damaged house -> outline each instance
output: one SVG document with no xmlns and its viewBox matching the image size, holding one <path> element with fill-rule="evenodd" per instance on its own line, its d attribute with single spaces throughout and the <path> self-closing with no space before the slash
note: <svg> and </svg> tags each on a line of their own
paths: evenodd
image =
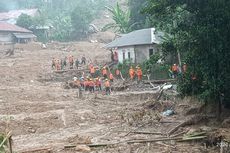
<svg viewBox="0 0 230 153">
<path fill-rule="evenodd" d="M 141 63 L 150 58 L 150 56 L 154 54 L 159 51 L 159 45 L 161 41 L 161 36 L 164 35 L 160 32 L 156 32 L 154 28 L 149 28 L 147 29 L 143 29 L 134 31 L 127 34 L 125 34 L 106 45 L 105 48 L 112 50 L 116 50 L 118 54 L 118 62 L 122 63 L 126 60 L 127 60 L 133 63 Z"/>
</svg>

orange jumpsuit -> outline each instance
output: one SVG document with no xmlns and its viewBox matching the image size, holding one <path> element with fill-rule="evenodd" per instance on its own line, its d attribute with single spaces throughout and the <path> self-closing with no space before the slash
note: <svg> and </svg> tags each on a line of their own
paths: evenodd
<svg viewBox="0 0 230 153">
<path fill-rule="evenodd" d="M 138 80 L 139 82 L 142 78 L 142 70 L 139 68 L 138 67 L 136 74 L 137 73 Z"/>
<path fill-rule="evenodd" d="M 110 82 L 107 80 L 104 84 L 106 90 L 106 94 L 109 95 L 110 93 Z"/>
<path fill-rule="evenodd" d="M 90 68 L 90 73 L 93 78 L 95 73 L 95 68 L 93 66 L 91 67 Z"/>
<path fill-rule="evenodd" d="M 129 73 L 131 80 L 133 80 L 135 75 L 135 72 L 133 68 L 130 68 Z"/>
<path fill-rule="evenodd" d="M 120 72 L 117 68 L 115 72 L 116 76 L 119 76 L 120 74 Z"/>
</svg>

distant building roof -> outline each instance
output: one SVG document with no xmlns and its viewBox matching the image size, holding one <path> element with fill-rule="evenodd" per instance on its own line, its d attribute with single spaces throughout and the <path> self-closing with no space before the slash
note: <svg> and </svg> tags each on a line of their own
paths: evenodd
<svg viewBox="0 0 230 153">
<path fill-rule="evenodd" d="M 32 33 L 32 31 L 26 29 L 18 26 L 16 25 L 11 24 L 6 22 L 0 22 L 0 31 L 12 32 L 27 33 Z"/>
<path fill-rule="evenodd" d="M 34 17 L 39 10 L 37 9 L 25 9 L 23 10 L 12 10 L 8 12 L 6 12 L 0 13 L 0 21 L 6 21 L 10 23 L 15 24 L 16 22 L 16 21 L 21 14 L 26 14 L 30 16 Z"/>
<path fill-rule="evenodd" d="M 127 34 L 121 36 L 105 46 L 105 48 L 109 48 L 122 47 L 126 46 L 141 45 L 155 44 L 159 44 L 162 41 L 161 36 L 163 36 L 163 33 L 161 32 L 155 32 L 155 28 L 150 28 L 146 29 L 143 29 L 134 31 Z"/>
<path fill-rule="evenodd" d="M 13 33 L 15 37 L 21 39 L 21 38 L 24 39 L 36 38 L 36 36 L 34 34 L 30 33 Z"/>
</svg>

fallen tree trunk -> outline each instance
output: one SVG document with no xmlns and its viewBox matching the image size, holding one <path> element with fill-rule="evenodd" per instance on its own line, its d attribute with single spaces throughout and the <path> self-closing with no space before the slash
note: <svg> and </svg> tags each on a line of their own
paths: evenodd
<svg viewBox="0 0 230 153">
<path fill-rule="evenodd" d="M 178 140 L 182 140 L 182 137 L 168 138 L 163 137 L 163 138 L 152 139 L 144 140 L 135 140 L 127 141 L 126 143 L 130 144 L 133 143 L 143 143 L 154 142 L 163 141 Z"/>
<path fill-rule="evenodd" d="M 159 132 L 153 132 L 139 131 L 134 131 L 129 133 L 142 134 L 146 134 L 159 135 L 165 135 L 163 133 Z"/>
<path fill-rule="evenodd" d="M 173 133 L 177 131 L 180 127 L 184 127 L 184 126 L 196 124 L 208 118 L 212 118 L 214 116 L 210 115 L 212 116 L 206 115 L 195 115 L 191 117 L 185 121 L 182 122 L 175 127 L 171 129 L 168 133 L 168 136 L 172 135 Z"/>
<path fill-rule="evenodd" d="M 152 83 L 157 84 L 161 84 L 170 82 L 174 82 L 177 80 L 175 79 L 165 79 L 163 80 L 143 80 L 143 83 L 148 84 Z"/>
<path fill-rule="evenodd" d="M 45 147 L 47 148 L 41 148 L 33 149 L 25 151 L 20 152 L 22 153 L 34 153 L 38 152 L 51 153 L 51 151 L 52 153 L 51 148 Z"/>
</svg>

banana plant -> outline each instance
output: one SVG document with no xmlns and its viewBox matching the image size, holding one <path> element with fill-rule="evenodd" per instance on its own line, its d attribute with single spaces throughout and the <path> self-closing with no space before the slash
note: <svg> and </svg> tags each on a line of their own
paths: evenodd
<svg viewBox="0 0 230 153">
<path fill-rule="evenodd" d="M 117 3 L 115 7 L 110 7 L 112 6 L 108 7 L 108 6 L 106 7 L 108 11 L 112 14 L 112 18 L 114 21 L 114 23 L 110 23 L 104 26 L 102 30 L 105 31 L 109 29 L 114 29 L 117 31 L 115 32 L 126 33 L 130 32 L 133 26 L 137 24 L 136 23 L 130 24 L 130 10 L 124 11 L 123 11 L 118 3 Z"/>
</svg>

